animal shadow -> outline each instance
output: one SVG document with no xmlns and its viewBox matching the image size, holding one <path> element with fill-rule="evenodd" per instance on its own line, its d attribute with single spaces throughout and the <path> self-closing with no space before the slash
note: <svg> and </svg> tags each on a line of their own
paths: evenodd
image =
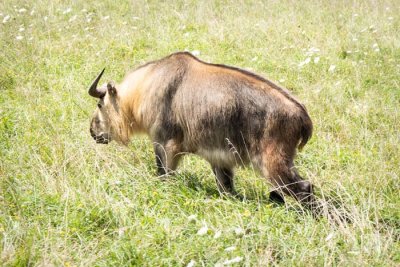
<svg viewBox="0 0 400 267">
<path fill-rule="evenodd" d="M 216 199 L 220 198 L 243 202 L 256 202 L 262 204 L 269 204 L 273 207 L 277 207 L 282 206 L 283 203 L 276 199 L 272 199 L 266 194 L 254 188 L 246 188 L 246 190 L 241 190 L 234 194 L 230 194 L 222 193 L 218 191 L 216 181 L 214 176 L 212 182 L 210 182 L 209 174 L 205 175 L 199 175 L 188 171 L 184 171 L 176 174 L 174 179 L 179 180 L 183 185 L 191 190 L 196 192 L 203 193 L 209 198 L 214 198 Z"/>
</svg>

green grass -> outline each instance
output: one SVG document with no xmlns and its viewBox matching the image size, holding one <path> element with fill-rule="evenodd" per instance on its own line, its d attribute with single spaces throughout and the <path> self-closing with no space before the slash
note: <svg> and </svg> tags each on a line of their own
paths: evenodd
<svg viewBox="0 0 400 267">
<path fill-rule="evenodd" d="M 400 264 L 400 205 L 399 188 L 400 158 L 399 133 L 400 111 L 400 6 L 398 1 L 179 1 L 173 5 L 171 1 L 26 1 L 10 0 L 0 2 L 0 266 L 185 266 L 193 260 L 196 266 L 214 266 L 235 258 L 240 260 L 237 266 L 395 266 Z M 327 203 L 333 198 L 339 213 L 351 218 L 352 223 L 334 222 L 327 218 L 316 220 L 290 200 L 285 206 L 272 206 L 266 199 L 270 186 L 250 168 L 237 170 L 236 183 L 239 191 L 248 198 L 244 201 L 219 196 L 211 170 L 206 162 L 195 156 L 186 157 L 177 174 L 163 183 L 157 177 L 151 143 L 144 137 L 135 137 L 127 149 L 114 143 L 107 146 L 96 145 L 89 135 L 89 120 L 97 102 L 86 93 L 94 76 L 105 66 L 105 80 L 121 80 L 126 72 L 145 62 L 185 49 L 191 51 L 198 50 L 203 60 L 249 68 L 289 88 L 307 107 L 315 125 L 314 137 L 298 156 L 296 163 L 301 173 L 319 187 L 319 196 Z M 197 233 L 205 225 L 208 229 L 203 236 Z"/>
</svg>

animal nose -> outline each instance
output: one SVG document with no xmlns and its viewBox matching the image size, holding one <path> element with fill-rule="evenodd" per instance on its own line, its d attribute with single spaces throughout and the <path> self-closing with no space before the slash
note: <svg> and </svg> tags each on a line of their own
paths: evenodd
<svg viewBox="0 0 400 267">
<path fill-rule="evenodd" d="M 90 128 L 90 133 L 93 138 L 97 137 L 96 136 L 92 128 Z"/>
</svg>

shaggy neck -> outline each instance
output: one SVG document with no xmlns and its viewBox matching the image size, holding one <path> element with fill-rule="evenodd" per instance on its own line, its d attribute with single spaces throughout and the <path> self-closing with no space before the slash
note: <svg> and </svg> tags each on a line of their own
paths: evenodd
<svg viewBox="0 0 400 267">
<path fill-rule="evenodd" d="M 139 115 L 133 107 L 127 103 L 121 103 L 123 108 L 120 109 L 120 114 L 122 121 L 122 129 L 124 129 L 124 133 L 126 141 L 127 142 L 129 142 L 130 138 L 135 134 L 145 133 L 146 131 L 141 122 L 140 116 Z"/>
<path fill-rule="evenodd" d="M 124 125 L 128 133 L 128 139 L 134 134 L 141 133 L 148 133 L 149 124 L 147 124 L 148 120 L 147 117 L 152 114 L 145 113 L 146 105 L 146 98 L 145 96 L 149 94 L 144 92 L 148 92 L 152 82 L 151 75 L 151 69 L 149 65 L 140 68 L 129 74 L 119 86 L 120 99 L 121 115 L 124 121 Z M 146 120 L 144 120 L 144 116 L 146 116 Z"/>
</svg>

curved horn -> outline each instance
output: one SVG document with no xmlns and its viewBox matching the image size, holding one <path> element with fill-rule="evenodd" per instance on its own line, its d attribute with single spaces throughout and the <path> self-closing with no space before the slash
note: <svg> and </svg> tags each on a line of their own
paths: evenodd
<svg viewBox="0 0 400 267">
<path fill-rule="evenodd" d="M 97 85 L 105 70 L 105 68 L 104 68 L 93 82 L 88 92 L 90 96 L 97 98 L 99 98 L 103 97 L 106 93 L 106 88 L 97 88 Z"/>
</svg>

